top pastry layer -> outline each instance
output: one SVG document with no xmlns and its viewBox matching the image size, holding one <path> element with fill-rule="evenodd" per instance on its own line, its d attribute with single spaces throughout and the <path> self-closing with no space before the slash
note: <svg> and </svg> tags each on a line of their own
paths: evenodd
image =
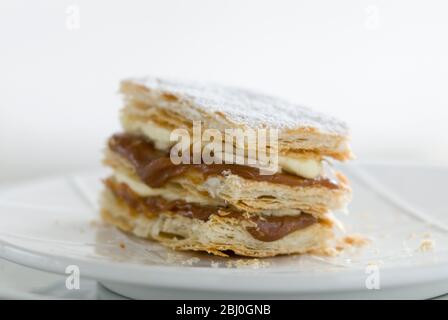
<svg viewBox="0 0 448 320">
<path fill-rule="evenodd" d="M 345 123 L 333 117 L 322 114 L 303 106 L 288 102 L 282 99 L 242 89 L 211 84 L 206 84 L 195 82 L 186 82 L 150 77 L 145 78 L 123 80 L 121 84 L 121 91 L 127 100 L 132 102 L 127 105 L 138 103 L 140 113 L 142 108 L 155 108 L 171 112 L 174 116 L 181 117 L 185 122 L 202 121 L 205 128 L 211 128 L 222 130 L 229 128 L 249 128 L 253 129 L 262 128 L 278 129 L 280 149 L 299 150 L 313 150 L 340 160 L 350 159 L 351 154 L 348 144 L 349 129 Z M 129 108 L 124 112 L 130 112 Z"/>
</svg>

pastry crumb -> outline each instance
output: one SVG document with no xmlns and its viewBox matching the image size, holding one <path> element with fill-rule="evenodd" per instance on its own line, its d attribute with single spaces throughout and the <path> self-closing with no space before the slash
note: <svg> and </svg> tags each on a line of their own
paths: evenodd
<svg viewBox="0 0 448 320">
<path fill-rule="evenodd" d="M 184 265 L 191 266 L 201 261 L 200 258 L 196 257 L 193 257 L 186 259 L 180 255 L 173 253 L 168 253 L 166 256 L 166 261 L 169 263 L 179 264 Z"/>
<path fill-rule="evenodd" d="M 122 241 L 119 245 L 121 249 L 125 249 L 126 247 L 126 246 Z"/>
<path fill-rule="evenodd" d="M 315 249 L 311 251 L 310 250 L 310 254 L 317 255 L 315 256 L 333 257 L 337 256 L 340 252 L 336 247 L 322 247 L 324 248 Z"/>
<path fill-rule="evenodd" d="M 370 239 L 358 234 L 351 234 L 353 235 L 348 235 L 336 240 L 333 244 L 328 246 L 312 250 L 310 253 L 318 256 L 333 257 L 338 255 L 346 249 L 353 247 L 361 247 L 369 243 L 370 243 Z"/>
<path fill-rule="evenodd" d="M 181 261 L 182 265 L 188 265 L 190 266 L 196 263 L 200 262 L 200 259 L 196 257 L 191 258 L 186 260 Z"/>
<path fill-rule="evenodd" d="M 358 247 L 363 246 L 368 243 L 370 242 L 370 240 L 363 236 L 358 234 L 352 234 L 354 235 L 349 235 L 344 237 L 342 240 L 342 242 L 349 246 L 353 246 Z"/>
<path fill-rule="evenodd" d="M 419 246 L 418 251 L 422 252 L 426 252 L 434 250 L 435 246 L 435 244 L 434 240 L 426 238 L 422 240 Z"/>
<path fill-rule="evenodd" d="M 226 265 L 227 268 L 245 268 L 250 267 L 248 268 L 256 269 L 268 267 L 270 263 L 266 261 L 262 261 L 259 259 L 240 259 L 236 260 L 232 260 L 227 262 Z"/>
</svg>

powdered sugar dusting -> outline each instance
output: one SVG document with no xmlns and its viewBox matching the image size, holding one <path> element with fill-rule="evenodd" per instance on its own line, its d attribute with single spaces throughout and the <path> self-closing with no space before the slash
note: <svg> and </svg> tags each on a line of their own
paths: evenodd
<svg viewBox="0 0 448 320">
<path fill-rule="evenodd" d="M 175 96 L 180 99 L 188 101 L 197 108 L 209 112 L 222 113 L 233 122 L 237 124 L 246 125 L 253 128 L 266 127 L 281 129 L 313 128 L 323 133 L 342 135 L 348 135 L 348 128 L 345 123 L 335 118 L 315 111 L 303 106 L 289 102 L 279 98 L 258 93 L 244 89 L 205 83 L 180 81 L 162 78 L 145 77 L 147 78 L 134 79 L 126 80 L 133 83 L 145 86 L 146 88 Z"/>
</svg>

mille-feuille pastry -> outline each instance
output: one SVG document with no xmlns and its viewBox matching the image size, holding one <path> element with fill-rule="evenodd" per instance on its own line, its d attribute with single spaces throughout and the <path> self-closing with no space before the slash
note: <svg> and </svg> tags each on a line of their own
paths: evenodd
<svg viewBox="0 0 448 320">
<path fill-rule="evenodd" d="M 102 199 L 102 216 L 108 222 L 125 231 L 144 238 L 155 240 L 174 249 L 202 251 L 224 256 L 231 252 L 242 256 L 265 257 L 283 254 L 304 253 L 324 248 L 333 235 L 334 218 L 332 212 L 345 208 L 352 195 L 346 177 L 325 165 L 332 159 L 344 161 L 352 157 L 348 142 L 348 128 L 343 122 L 301 106 L 273 97 L 241 89 L 147 77 L 122 81 L 121 91 L 126 99 L 121 118 L 124 132 L 111 136 L 105 154 L 105 163 L 113 169 L 113 174 L 105 182 L 106 187 Z M 170 157 L 174 142 L 170 137 L 173 130 L 182 129 L 194 135 L 193 123 L 201 123 L 201 130 L 213 129 L 221 132 L 224 138 L 228 129 L 256 130 L 263 128 L 278 131 L 275 143 L 268 141 L 266 147 L 276 151 L 278 156 L 276 172 L 264 175 L 257 166 L 228 163 L 175 164 Z M 243 147 L 247 156 L 250 148 L 259 148 L 249 144 Z"/>
</svg>

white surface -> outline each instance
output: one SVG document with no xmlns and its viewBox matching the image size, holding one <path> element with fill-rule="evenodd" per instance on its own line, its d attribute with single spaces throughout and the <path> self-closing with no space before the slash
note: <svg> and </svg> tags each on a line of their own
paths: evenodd
<svg viewBox="0 0 448 320">
<path fill-rule="evenodd" d="M 101 299 L 116 300 L 125 298 L 114 293 L 106 289 L 95 281 L 81 278 L 79 290 L 67 290 L 65 284 L 66 276 L 59 275 L 33 269 L 0 259 L 0 299 L 37 299 L 41 300 L 54 299 Z"/>
<path fill-rule="evenodd" d="M 0 104 L 0 179 L 21 179 L 82 169 L 100 161 L 100 151 L 107 136 L 118 129 L 117 112 L 121 103 L 116 91 L 121 78 L 148 73 L 240 85 L 275 94 L 329 113 L 347 121 L 353 130 L 353 147 L 359 159 L 415 160 L 448 165 L 446 122 L 448 114 L 448 41 L 444 41 L 448 32 L 448 2 L 444 0 L 421 1 L 417 0 L 348 0 L 344 1 L 248 0 L 211 1 L 207 0 L 97 1 L 14 0 L 0 2 L 0 85 L 2 89 Z M 79 9 L 79 29 L 67 28 L 73 5 Z"/>
<path fill-rule="evenodd" d="M 448 177 L 448 170 L 439 168 L 417 167 L 367 166 L 363 176 L 353 168 L 349 172 L 355 192 L 355 199 L 350 207 L 351 215 L 344 218 L 349 233 L 355 231 L 371 238 L 373 243 L 361 249 L 350 250 L 335 258 L 330 258 L 295 256 L 264 260 L 269 266 L 258 268 L 227 268 L 225 259 L 200 254 L 176 253 L 153 243 L 127 236 L 111 228 L 91 221 L 98 215 L 92 206 L 99 187 L 98 174 L 57 178 L 32 183 L 3 192 L 0 198 L 0 217 L 3 222 L 0 226 L 0 255 L 23 264 L 54 272 L 64 273 L 66 265 L 74 264 L 78 265 L 84 277 L 96 279 L 105 283 L 108 287 L 134 297 L 166 297 L 215 297 L 324 298 L 328 297 L 343 298 L 347 297 L 370 298 L 431 298 L 448 292 L 448 230 L 429 225 L 425 221 L 438 221 L 437 226 L 447 224 L 448 217 L 440 205 L 444 200 L 443 194 L 422 195 L 421 188 L 431 183 L 435 191 L 439 184 L 443 185 Z M 381 290 L 367 290 L 365 286 L 366 275 L 365 267 L 373 262 L 380 267 Z M 418 248 L 422 240 L 429 237 L 436 243 L 435 249 L 428 252 L 419 252 Z M 365 184 L 365 172 L 378 181 L 373 187 Z M 385 184 L 390 197 L 385 198 L 378 186 Z M 218 268 L 210 268 L 212 262 L 220 264 Z M 424 205 L 433 205 L 436 210 L 430 210 Z M 418 178 L 420 184 L 408 183 Z M 198 261 L 190 259 L 196 257 Z"/>
</svg>

